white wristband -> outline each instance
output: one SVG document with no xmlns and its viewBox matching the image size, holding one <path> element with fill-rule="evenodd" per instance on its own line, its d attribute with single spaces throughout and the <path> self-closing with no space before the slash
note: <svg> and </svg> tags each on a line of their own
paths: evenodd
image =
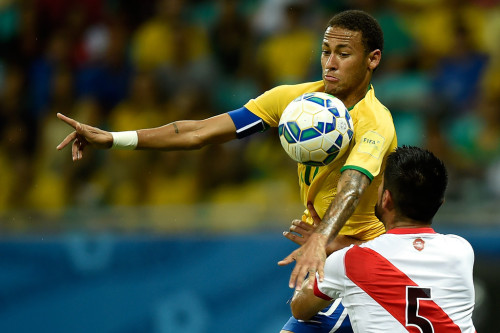
<svg viewBox="0 0 500 333">
<path fill-rule="evenodd" d="M 113 137 L 113 143 L 112 148 L 119 149 L 133 150 L 137 147 L 138 141 L 138 136 L 137 131 L 124 131 L 120 132 L 111 132 L 111 133 Z"/>
</svg>

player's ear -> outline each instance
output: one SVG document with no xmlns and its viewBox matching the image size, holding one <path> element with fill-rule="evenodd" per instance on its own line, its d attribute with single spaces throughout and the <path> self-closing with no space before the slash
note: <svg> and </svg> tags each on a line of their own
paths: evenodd
<svg viewBox="0 0 500 333">
<path fill-rule="evenodd" d="M 394 203 L 393 201 L 391 192 L 387 189 L 385 189 L 382 195 L 382 207 L 387 210 L 392 210 L 394 207 Z"/>
<path fill-rule="evenodd" d="M 374 70 L 377 68 L 380 62 L 381 58 L 381 51 L 378 49 L 371 51 L 368 55 L 367 59 L 368 63 L 368 68 L 373 71 Z"/>
</svg>

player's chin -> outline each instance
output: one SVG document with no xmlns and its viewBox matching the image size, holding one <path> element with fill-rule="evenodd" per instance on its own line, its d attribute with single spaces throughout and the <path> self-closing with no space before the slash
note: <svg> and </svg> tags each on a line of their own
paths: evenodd
<svg viewBox="0 0 500 333">
<path fill-rule="evenodd" d="M 334 83 L 331 82 L 324 79 L 325 93 L 327 93 L 334 96 L 338 95 L 340 89 L 339 88 L 338 84 Z"/>
</svg>

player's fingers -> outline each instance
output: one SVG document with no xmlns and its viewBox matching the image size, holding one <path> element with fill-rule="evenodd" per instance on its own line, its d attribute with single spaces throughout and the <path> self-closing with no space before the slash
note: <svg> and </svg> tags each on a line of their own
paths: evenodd
<svg viewBox="0 0 500 333">
<path fill-rule="evenodd" d="M 87 129 L 88 127 L 89 126 L 79 123 L 81 122 L 76 122 L 75 127 L 75 129 L 77 133 L 86 137 L 88 133 Z"/>
<path fill-rule="evenodd" d="M 321 221 L 321 219 L 317 213 L 312 202 L 309 201 L 307 204 L 307 207 L 310 214 L 314 222 L 314 225 L 316 225 L 320 223 Z"/>
<path fill-rule="evenodd" d="M 76 141 L 75 139 L 72 146 L 72 155 L 73 161 L 77 161 L 82 159 L 83 157 L 83 151 L 85 146 L 85 142 L 81 140 L 82 139 L 77 137 Z"/>
<path fill-rule="evenodd" d="M 318 218 L 319 218 L 319 217 L 314 207 L 313 203 L 309 201 L 307 204 L 307 207 L 310 214 L 313 219 Z"/>
<path fill-rule="evenodd" d="M 75 131 L 71 133 L 55 148 L 59 150 L 60 150 L 67 146 L 70 142 L 76 139 L 77 135 L 76 131 Z"/>
<path fill-rule="evenodd" d="M 297 226 L 299 228 L 307 230 L 313 230 L 315 229 L 315 225 L 312 225 L 306 222 L 301 221 Z"/>
<path fill-rule="evenodd" d="M 72 146 L 72 159 L 73 161 L 77 161 L 79 159 L 78 146 L 78 140 L 74 140 Z"/>
<path fill-rule="evenodd" d="M 306 222 L 299 220 L 293 220 L 291 225 L 289 229 L 291 230 L 289 231 L 305 230 L 309 230 L 313 229 L 313 226 Z"/>
<path fill-rule="evenodd" d="M 291 225 L 293 226 L 290 226 L 289 231 L 292 232 L 298 232 L 298 229 L 301 229 L 297 226 L 295 225 Z"/>
<path fill-rule="evenodd" d="M 296 250 L 289 255 L 280 261 L 279 260 L 278 265 L 283 266 L 287 265 L 295 261 L 296 259 Z"/>
<path fill-rule="evenodd" d="M 296 290 L 300 290 L 302 286 L 304 280 L 309 272 L 308 267 L 306 266 L 299 265 L 297 264 L 294 269 L 291 276 L 289 284 L 290 288 L 294 288 L 294 286 Z"/>
<path fill-rule="evenodd" d="M 317 268 L 319 282 L 323 282 L 324 278 L 324 262 L 322 262 L 322 264 L 321 262 Z"/>
<path fill-rule="evenodd" d="M 76 140 L 78 141 L 77 146 L 78 146 L 77 155 L 77 159 L 80 160 L 83 158 L 83 152 L 86 145 L 86 141 L 80 140 Z"/>
<path fill-rule="evenodd" d="M 77 121 L 64 115 L 60 113 L 57 113 L 57 116 L 58 118 L 66 123 L 76 129 L 76 127 L 78 123 Z"/>
<path fill-rule="evenodd" d="M 316 280 L 316 275 L 311 269 L 310 271 L 309 277 L 306 281 L 306 287 L 312 289 L 314 288 L 315 278 Z"/>
<path fill-rule="evenodd" d="M 308 228 L 307 227 L 305 228 L 301 226 L 291 226 L 289 230 L 291 232 L 297 233 L 298 234 L 302 236 L 304 236 L 304 234 L 310 234 L 311 230 Z"/>
<path fill-rule="evenodd" d="M 297 244 L 302 245 L 304 242 L 303 237 L 296 235 L 290 232 L 284 231 L 283 234 L 284 237 L 287 238 Z"/>
<path fill-rule="evenodd" d="M 280 266 L 284 266 L 289 264 L 293 262 L 294 260 L 293 258 L 287 257 L 278 262 L 279 267 Z"/>
<path fill-rule="evenodd" d="M 296 284 L 297 275 L 298 275 L 297 265 L 296 265 L 291 274 L 289 281 L 289 288 L 295 288 Z"/>
</svg>

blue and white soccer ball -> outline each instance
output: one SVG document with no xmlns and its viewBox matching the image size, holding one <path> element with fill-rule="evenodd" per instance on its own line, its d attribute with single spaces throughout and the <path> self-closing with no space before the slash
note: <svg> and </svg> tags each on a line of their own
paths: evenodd
<svg viewBox="0 0 500 333">
<path fill-rule="evenodd" d="M 341 156 L 347 151 L 353 136 L 354 130 L 352 119 L 347 109 L 339 99 L 326 93 L 314 92 L 299 96 L 286 107 L 281 117 L 278 128 L 281 144 L 291 158 L 300 163 L 312 166 L 322 166 L 330 163 Z"/>
</svg>

